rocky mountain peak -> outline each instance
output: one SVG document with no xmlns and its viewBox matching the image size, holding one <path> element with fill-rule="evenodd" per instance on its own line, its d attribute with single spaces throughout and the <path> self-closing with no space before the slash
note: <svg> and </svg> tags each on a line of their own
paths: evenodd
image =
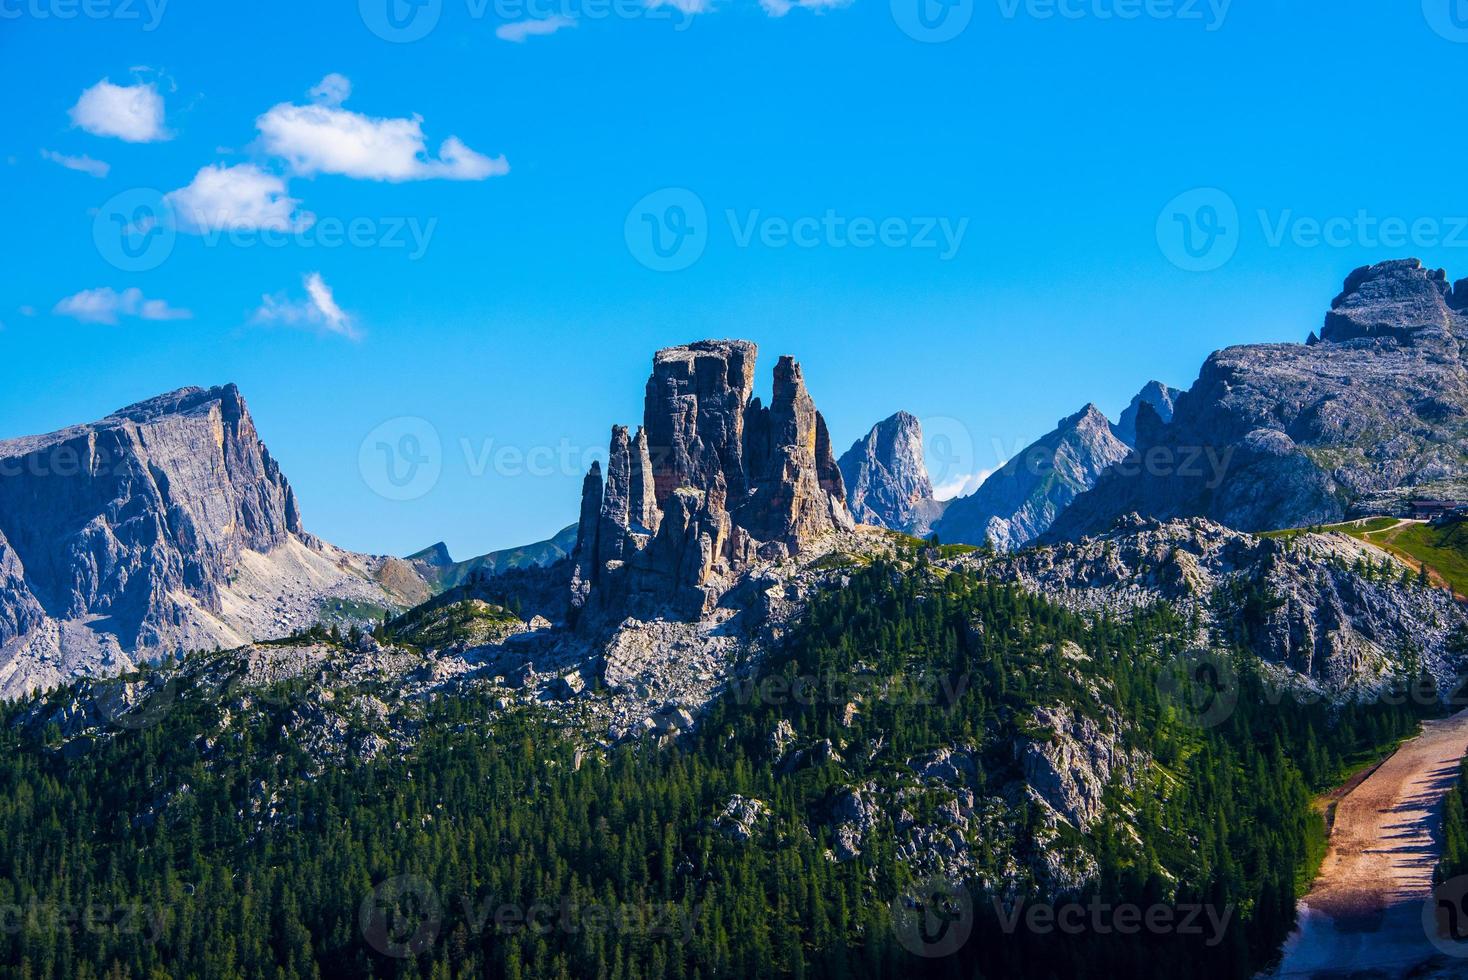
<svg viewBox="0 0 1468 980">
<path fill-rule="evenodd" d="M 925 461 L 923 432 L 919 420 L 907 412 L 899 412 L 874 426 L 862 439 L 857 440 L 838 461 L 846 488 L 848 508 L 856 521 L 925 536 L 942 511 L 942 505 L 935 500 Z"/>
<path fill-rule="evenodd" d="M 1178 392 L 1158 381 L 1153 380 L 1147 383 L 1123 412 L 1115 428 L 1116 435 L 1125 443 L 1134 448 L 1139 445 L 1138 428 L 1138 417 L 1144 405 L 1151 409 L 1157 419 L 1164 423 L 1170 421 L 1174 413 L 1174 402 Z"/>
<path fill-rule="evenodd" d="M 184 388 L 119 409 L 96 422 L 0 443 L 0 691 L 24 690 L 44 680 L 129 666 L 132 656 L 239 642 L 303 621 L 316 622 L 319 598 L 330 591 L 363 604 L 386 602 L 384 588 L 370 580 L 372 560 L 333 549 L 305 533 L 294 493 L 259 436 L 246 403 L 234 385 Z M 240 576 L 252 583 L 242 595 L 233 588 Z"/>
<path fill-rule="evenodd" d="M 1433 488 L 1468 479 L 1462 447 L 1468 435 L 1468 379 L 1460 347 L 1468 337 L 1468 321 L 1457 310 L 1465 290 L 1449 286 L 1445 272 L 1425 269 L 1413 258 L 1360 268 L 1348 276 L 1315 343 L 1245 345 L 1215 352 L 1206 360 L 1192 389 L 1176 398 L 1173 416 L 1166 420 L 1150 406 L 1138 410 L 1136 441 L 1157 465 L 1116 467 L 1058 519 L 1050 535 L 1058 540 L 1105 532 L 1130 511 L 1160 519 L 1202 516 L 1243 531 L 1262 531 L 1338 521 L 1360 500 L 1391 491 L 1441 493 Z"/>
<path fill-rule="evenodd" d="M 972 495 L 950 502 L 936 528 L 943 541 L 980 545 L 989 544 L 1002 551 L 1018 549 L 1044 533 L 1077 496 L 1092 488 L 1105 470 L 1128 456 L 1130 449 L 1115 433 L 1110 423 L 1095 405 L 1089 405 L 1058 422 L 1057 428 L 1016 455 L 990 477 Z"/>
<path fill-rule="evenodd" d="M 1427 337 L 1447 335 L 1468 336 L 1457 316 L 1468 296 L 1451 286 L 1444 270 L 1426 270 L 1416 258 L 1389 261 L 1355 270 L 1347 277 L 1341 293 L 1333 300 L 1320 336 L 1325 342 L 1341 342 L 1363 338 L 1386 338 L 1409 342 Z"/>
<path fill-rule="evenodd" d="M 440 569 L 449 567 L 455 563 L 445 542 L 440 541 L 424 549 L 409 556 L 406 560 L 416 562 L 420 562 L 432 568 Z"/>
<path fill-rule="evenodd" d="M 768 407 L 752 395 L 758 347 L 744 340 L 710 340 L 657 351 L 647 386 L 643 425 L 634 437 L 623 426 L 613 428 L 605 482 L 596 466 L 586 478 L 578 543 L 573 562 L 572 606 L 584 609 L 598 592 L 611 609 L 633 601 L 666 604 L 696 614 L 710 601 L 710 580 L 737 571 L 755 559 L 799 555 L 813 539 L 853 524 L 845 505 L 844 481 L 832 451 L 828 430 L 808 391 L 799 363 L 783 356 L 775 366 L 772 398 Z"/>
</svg>

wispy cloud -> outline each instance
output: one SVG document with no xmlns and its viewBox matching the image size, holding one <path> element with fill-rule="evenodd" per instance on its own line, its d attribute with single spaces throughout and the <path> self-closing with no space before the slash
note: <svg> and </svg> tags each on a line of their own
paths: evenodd
<svg viewBox="0 0 1468 980">
<path fill-rule="evenodd" d="M 645 6 L 649 9 L 658 9 L 665 6 L 673 8 L 685 15 L 692 16 L 711 12 L 713 8 L 713 0 L 644 0 Z"/>
<path fill-rule="evenodd" d="M 315 223 L 315 215 L 300 208 L 300 201 L 290 197 L 284 180 L 250 163 L 233 166 L 213 165 L 203 167 L 188 186 L 168 193 L 166 199 L 176 212 L 179 229 L 201 235 L 213 230 L 262 230 L 300 232 Z"/>
<path fill-rule="evenodd" d="M 548 36 L 564 28 L 577 27 L 577 19 L 563 15 L 553 15 L 542 19 L 529 19 L 501 25 L 495 31 L 497 37 L 503 40 L 522 44 L 529 36 Z"/>
<path fill-rule="evenodd" d="M 760 5 L 769 16 L 777 18 L 782 17 L 797 8 L 813 11 L 820 11 L 843 8 L 849 6 L 853 0 L 760 0 Z"/>
<path fill-rule="evenodd" d="M 326 284 L 320 273 L 312 272 L 303 277 L 307 297 L 293 299 L 283 294 L 262 296 L 261 304 L 252 318 L 255 323 L 314 328 L 355 340 L 360 339 L 360 333 L 356 327 L 355 318 L 340 307 L 331 288 Z"/>
<path fill-rule="evenodd" d="M 346 77 L 332 74 L 311 90 L 316 102 L 310 105 L 278 104 L 255 120 L 265 152 L 285 159 L 292 172 L 306 177 L 322 173 L 393 182 L 433 179 L 478 181 L 507 173 L 510 167 L 503 156 L 492 158 L 479 154 L 452 135 L 441 144 L 437 159 L 429 154 L 420 116 L 408 118 L 375 118 L 338 107 L 352 89 Z"/>
<path fill-rule="evenodd" d="M 103 161 L 96 160 L 86 155 L 75 156 L 65 155 L 45 148 L 40 151 L 42 157 L 65 168 L 87 174 L 97 178 L 105 178 L 110 171 L 110 165 Z"/>
<path fill-rule="evenodd" d="M 145 298 L 140 289 L 132 287 L 119 292 L 109 287 L 81 291 L 56 303 L 53 313 L 75 319 L 82 322 L 116 325 L 123 316 L 152 321 L 165 321 L 193 318 L 189 310 L 170 307 L 166 301 Z"/>
<path fill-rule="evenodd" d="M 74 125 L 92 134 L 137 143 L 155 142 L 168 139 L 169 135 L 164 127 L 164 102 L 153 83 L 141 83 L 131 86 L 117 86 L 105 78 L 86 90 L 69 112 Z"/>
</svg>

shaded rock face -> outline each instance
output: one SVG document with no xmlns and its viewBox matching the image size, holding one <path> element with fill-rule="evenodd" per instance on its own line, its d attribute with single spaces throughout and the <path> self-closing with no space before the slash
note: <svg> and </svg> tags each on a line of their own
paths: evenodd
<svg viewBox="0 0 1468 980">
<path fill-rule="evenodd" d="M 926 535 L 943 511 L 943 505 L 934 499 L 932 486 L 925 464 L 923 433 L 919 420 L 905 412 L 899 412 L 875 426 L 865 437 L 857 441 L 838 461 L 846 489 L 848 508 L 856 521 L 920 536 Z"/>
<path fill-rule="evenodd" d="M 746 413 L 753 392 L 757 346 L 747 341 L 704 341 L 657 352 L 646 391 L 645 428 L 658 506 L 664 506 L 678 486 L 708 491 L 719 478 L 739 498 L 750 483 L 744 460 L 744 433 Z"/>
<path fill-rule="evenodd" d="M 1068 540 L 1105 531 L 1130 511 L 1161 519 L 1202 515 L 1241 530 L 1255 531 L 1339 521 L 1358 499 L 1404 487 L 1423 487 L 1468 477 L 1468 377 L 1461 354 L 1468 323 L 1461 311 L 1468 288 L 1450 288 L 1443 272 L 1425 270 L 1415 259 L 1381 264 L 1352 272 L 1313 343 L 1243 346 L 1216 352 L 1204 365 L 1197 383 L 1177 399 L 1174 417 L 1168 422 L 1145 404 L 1138 408 L 1136 455 L 1107 474 L 1058 519 L 1050 537 Z"/>
<path fill-rule="evenodd" d="M 1174 403 L 1178 392 L 1155 380 L 1148 383 L 1132 400 L 1128 407 L 1123 412 L 1114 428 L 1116 436 L 1129 447 L 1135 448 L 1137 444 L 1137 420 L 1143 405 L 1150 406 L 1157 420 L 1163 423 L 1171 422 L 1174 412 Z"/>
<path fill-rule="evenodd" d="M 973 495 L 950 502 L 935 530 L 946 543 L 988 544 L 1004 552 L 1020 548 L 1044 533 L 1073 500 L 1091 488 L 1107 468 L 1127 457 L 1129 449 L 1115 434 L 1110 423 L 1093 404 L 1059 423 L 1056 429 L 1030 446 L 989 477 Z"/>
<path fill-rule="evenodd" d="M 776 365 L 771 403 L 766 407 L 752 395 L 757 348 L 746 341 L 705 341 L 657 352 L 648 384 L 644 423 L 634 437 L 622 426 L 613 429 L 605 481 L 595 465 L 585 481 L 577 544 L 572 563 L 572 606 L 578 610 L 597 603 L 609 617 L 667 607 L 681 616 L 697 617 L 716 599 L 720 583 L 755 560 L 798 556 L 814 539 L 855 525 L 845 506 L 845 488 L 825 423 L 808 392 L 799 365 L 786 356 Z"/>
<path fill-rule="evenodd" d="M 269 551 L 292 534 L 304 534 L 293 492 L 258 436 L 238 389 L 229 386 L 207 390 L 189 388 L 126 408 L 93 425 L 79 426 L 48 435 L 0 442 L 0 534 L 10 547 L 0 546 L 0 567 L 19 572 L 29 594 L 48 615 L 61 621 L 105 616 L 107 628 L 125 647 L 159 645 L 170 627 L 183 623 L 174 595 L 187 592 L 209 609 L 219 609 L 219 591 L 242 550 Z M 5 588 L 0 622 L 13 622 L 29 602 L 21 589 Z"/>
<path fill-rule="evenodd" d="M 45 620 L 45 612 L 26 584 L 24 568 L 14 550 L 0 533 L 0 647 L 38 627 Z"/>
</svg>

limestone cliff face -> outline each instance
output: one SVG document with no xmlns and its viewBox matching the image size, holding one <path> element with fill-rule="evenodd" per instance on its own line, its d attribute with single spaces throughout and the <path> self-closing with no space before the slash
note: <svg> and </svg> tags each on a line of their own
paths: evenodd
<svg viewBox="0 0 1468 980">
<path fill-rule="evenodd" d="M 1056 429 L 1030 446 L 989 477 L 972 495 L 951 502 L 936 529 L 942 539 L 951 543 L 989 544 L 1003 552 L 1020 548 L 1044 533 L 1075 498 L 1090 489 L 1106 469 L 1127 457 L 1129 449 L 1116 435 L 1110 423 L 1093 404 L 1059 423 Z"/>
<path fill-rule="evenodd" d="M 702 341 L 657 352 L 647 390 L 644 423 L 634 437 L 622 426 L 613 428 L 606 479 L 595 465 L 585 481 L 578 544 L 573 560 L 572 605 L 578 609 L 597 604 L 610 615 L 636 608 L 667 606 L 681 614 L 698 615 L 713 599 L 719 580 L 753 561 L 799 555 L 813 539 L 854 524 L 846 508 L 844 485 L 825 423 L 807 391 L 800 366 L 785 356 L 775 368 L 772 401 L 766 408 L 753 394 L 757 347 L 746 341 Z"/>
<path fill-rule="evenodd" d="M 1137 455 L 1102 478 L 1058 519 L 1051 536 L 1063 540 L 1104 532 L 1131 511 L 1158 519 L 1203 516 L 1249 532 L 1340 520 L 1357 500 L 1401 488 L 1424 488 L 1468 480 L 1468 375 L 1462 349 L 1468 338 L 1468 285 L 1450 286 L 1443 272 L 1424 269 L 1416 259 L 1380 263 L 1352 273 L 1328 314 L 1321 334 L 1304 343 L 1233 347 L 1210 356 L 1192 388 L 1178 397 L 1174 417 L 1167 422 L 1145 405 L 1138 410 Z"/>
<path fill-rule="evenodd" d="M 926 468 L 922 428 L 918 419 L 905 412 L 899 412 L 875 426 L 864 438 L 859 440 L 841 457 L 839 464 L 846 487 L 848 508 L 857 521 L 921 536 L 926 535 L 943 511 L 943 506 L 934 499 L 932 485 Z"/>
<path fill-rule="evenodd" d="M 0 441 L 0 696 L 71 676 L 110 672 L 159 653 L 269 638 L 315 622 L 325 597 L 383 605 L 420 599 L 415 583 L 387 583 L 388 562 L 338 551 L 306 534 L 293 491 L 260 438 L 239 390 L 232 385 L 209 389 L 187 388 L 124 408 L 93 424 L 74 426 L 51 434 Z"/>
<path fill-rule="evenodd" d="M 9 542 L 29 590 L 50 615 L 61 620 L 105 615 L 124 646 L 152 645 L 181 620 L 174 595 L 187 593 L 216 610 L 219 590 L 242 550 L 268 551 L 303 530 L 294 495 L 257 434 L 238 390 L 230 386 L 208 390 L 186 389 L 126 408 L 94 425 L 0 443 L 0 531 Z"/>
</svg>

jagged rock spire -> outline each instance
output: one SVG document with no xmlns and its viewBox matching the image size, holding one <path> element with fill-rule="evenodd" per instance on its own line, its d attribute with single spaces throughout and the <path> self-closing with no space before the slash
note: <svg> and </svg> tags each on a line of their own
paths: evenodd
<svg viewBox="0 0 1468 980">
<path fill-rule="evenodd" d="M 807 390 L 799 365 L 790 357 L 781 358 L 775 370 L 773 398 L 768 409 L 752 396 L 757 346 L 744 340 L 709 340 L 657 352 L 646 390 L 644 426 L 631 438 L 626 427 L 613 428 L 605 486 L 596 466 L 584 485 L 581 527 L 574 568 L 573 605 L 582 608 L 610 575 L 618 578 L 607 594 L 659 599 L 694 614 L 708 602 L 707 584 L 714 576 L 736 572 L 754 559 L 799 555 L 818 536 L 855 525 L 846 509 L 844 485 L 825 424 Z"/>
</svg>

